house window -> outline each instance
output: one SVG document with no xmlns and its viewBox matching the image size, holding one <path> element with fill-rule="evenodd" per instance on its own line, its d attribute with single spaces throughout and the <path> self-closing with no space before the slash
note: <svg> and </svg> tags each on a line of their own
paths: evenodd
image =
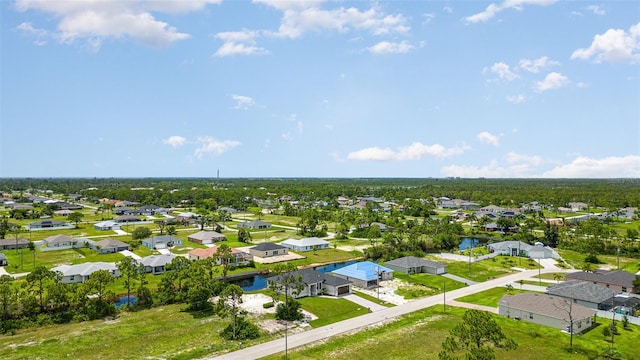
<svg viewBox="0 0 640 360">
<path fill-rule="evenodd" d="M 529 319 L 533 319 L 533 313 L 529 313 Z"/>
<path fill-rule="evenodd" d="M 606 284 L 606 287 L 609 288 L 611 286 L 608 284 Z"/>
<path fill-rule="evenodd" d="M 70 281 L 74 281 L 74 276 L 72 276 L 74 275 L 70 276 L 69 280 L 70 278 Z"/>
<path fill-rule="evenodd" d="M 622 287 L 622 292 L 627 292 L 627 287 Z"/>
</svg>

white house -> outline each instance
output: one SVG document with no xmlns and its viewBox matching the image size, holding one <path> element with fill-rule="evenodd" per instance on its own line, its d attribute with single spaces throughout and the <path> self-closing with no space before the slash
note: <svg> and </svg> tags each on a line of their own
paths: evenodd
<svg viewBox="0 0 640 360">
<path fill-rule="evenodd" d="M 108 270 L 113 277 L 120 277 L 120 272 L 115 263 L 97 262 L 89 262 L 85 263 L 72 265 L 62 265 L 52 268 L 52 271 L 62 273 L 61 283 L 83 283 L 90 278 L 90 275 L 99 270 Z"/>
<path fill-rule="evenodd" d="M 330 248 L 331 244 L 327 241 L 316 237 L 310 237 L 312 238 L 294 239 L 288 239 L 278 244 L 295 251 L 303 252 L 315 250 L 326 249 Z"/>
</svg>

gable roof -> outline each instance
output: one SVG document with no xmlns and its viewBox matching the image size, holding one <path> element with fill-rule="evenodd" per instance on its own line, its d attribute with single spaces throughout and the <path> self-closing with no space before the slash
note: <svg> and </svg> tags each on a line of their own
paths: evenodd
<svg viewBox="0 0 640 360">
<path fill-rule="evenodd" d="M 385 262 L 387 265 L 396 266 L 405 268 L 422 267 L 422 266 L 438 268 L 444 268 L 445 265 L 437 262 L 425 259 L 418 258 L 413 256 L 407 256 L 400 258 Z"/>
<path fill-rule="evenodd" d="M 18 246 L 23 245 L 28 245 L 29 241 L 25 239 L 21 238 L 15 239 L 16 238 L 12 239 L 4 238 L 6 239 L 0 239 L 0 246 L 14 246 L 17 244 Z"/>
<path fill-rule="evenodd" d="M 271 243 L 265 242 L 266 243 L 261 243 L 251 248 L 250 249 L 250 250 L 263 251 L 268 251 L 275 250 L 286 249 L 285 247 L 278 244 Z"/>
<path fill-rule="evenodd" d="M 314 269 L 310 268 L 306 268 L 287 273 L 293 276 L 300 275 L 303 284 L 307 285 L 311 284 L 315 284 L 319 282 L 325 283 L 331 286 L 339 286 L 351 284 L 352 282 L 348 280 L 329 274 L 320 272 Z M 268 278 L 268 280 L 273 280 L 277 279 L 283 275 L 279 275 Z"/>
<path fill-rule="evenodd" d="M 225 238 L 225 235 L 222 234 L 214 231 L 202 231 L 195 233 L 187 236 L 189 237 L 187 238 L 191 238 L 199 240 L 209 240 L 216 239 Z"/>
<path fill-rule="evenodd" d="M 166 244 L 170 242 L 179 243 L 183 241 L 181 239 L 171 235 L 157 235 L 159 236 L 155 236 L 142 240 L 148 243 Z"/>
<path fill-rule="evenodd" d="M 529 251 L 532 247 L 532 245 L 519 241 L 503 241 L 501 242 L 500 242 L 488 244 L 488 246 L 494 249 L 499 250 L 511 249 L 518 248 L 522 251 Z"/>
<path fill-rule="evenodd" d="M 622 287 L 633 288 L 633 282 L 637 275 L 621 270 L 597 270 L 594 272 L 577 272 L 566 274 L 564 279 L 573 279 L 592 282 L 598 282 L 622 286 Z"/>
<path fill-rule="evenodd" d="M 44 241 L 48 244 L 64 243 L 69 242 L 77 242 L 77 240 L 69 236 L 61 234 L 57 235 L 50 236 L 44 239 Z"/>
<path fill-rule="evenodd" d="M 363 261 L 332 271 L 334 273 L 354 278 L 368 281 L 370 280 L 374 280 L 378 278 L 378 272 L 382 272 L 389 273 L 394 271 L 389 268 L 383 266 L 369 261 Z"/>
<path fill-rule="evenodd" d="M 605 302 L 611 299 L 616 295 L 616 291 L 605 287 L 588 282 L 577 280 L 571 280 L 547 287 L 547 294 L 585 301 L 592 302 L 598 304 Z"/>
<path fill-rule="evenodd" d="M 138 261 L 145 266 L 156 267 L 161 266 L 165 266 L 170 263 L 171 263 L 173 259 L 177 257 L 175 254 L 169 253 L 170 254 L 151 255 L 143 258 Z"/>
<path fill-rule="evenodd" d="M 303 247 L 329 244 L 329 242 L 323 239 L 322 239 L 315 237 L 309 237 L 311 238 L 295 239 L 288 239 L 280 243 L 281 244 L 285 244 L 298 247 Z"/>
<path fill-rule="evenodd" d="M 62 265 L 55 267 L 50 270 L 57 271 L 61 272 L 63 276 L 69 276 L 78 275 L 87 276 L 97 271 L 102 270 L 107 270 L 110 272 L 117 270 L 117 266 L 113 263 L 101 262 L 89 262 L 80 264 L 72 265 Z"/>
<path fill-rule="evenodd" d="M 580 320 L 591 316 L 598 311 L 573 303 L 569 300 L 560 297 L 532 292 L 528 292 L 511 295 L 504 295 L 499 302 L 499 305 L 517 309 L 568 321 L 569 317 L 568 311 L 570 306 L 572 316 L 574 320 Z"/>
<path fill-rule="evenodd" d="M 239 223 L 238 222 L 238 226 L 242 225 L 243 226 L 271 226 L 271 224 L 267 222 L 260 220 L 254 220 L 252 221 L 247 221 Z"/>
<path fill-rule="evenodd" d="M 95 244 L 96 245 L 101 248 L 105 249 L 106 248 L 114 248 L 125 247 L 129 247 L 129 244 L 126 243 L 119 240 L 114 239 L 110 238 L 109 238 L 104 239 L 99 241 L 96 241 Z"/>
</svg>

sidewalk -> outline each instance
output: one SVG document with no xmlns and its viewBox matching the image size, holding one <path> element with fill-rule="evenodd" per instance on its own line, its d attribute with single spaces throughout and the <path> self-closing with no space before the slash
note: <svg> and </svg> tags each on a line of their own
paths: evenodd
<svg viewBox="0 0 640 360">
<path fill-rule="evenodd" d="M 442 274 L 440 275 L 456 281 L 469 285 L 474 285 L 478 283 L 474 281 L 451 274 L 447 273 Z"/>
</svg>

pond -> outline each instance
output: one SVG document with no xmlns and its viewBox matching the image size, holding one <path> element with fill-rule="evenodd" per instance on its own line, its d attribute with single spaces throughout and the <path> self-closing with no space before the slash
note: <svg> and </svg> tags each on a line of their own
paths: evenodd
<svg viewBox="0 0 640 360">
<path fill-rule="evenodd" d="M 473 248 L 478 247 L 479 243 L 479 239 L 475 238 L 463 238 L 459 246 L 459 250 L 461 251 L 465 250 L 469 248 Z"/>
<path fill-rule="evenodd" d="M 246 292 L 251 291 L 255 291 L 263 289 L 267 287 L 266 277 L 260 275 L 256 275 L 248 278 L 235 280 L 229 282 L 239 286 Z M 349 261 L 333 263 L 326 265 L 313 268 L 318 271 L 323 273 L 327 273 L 341 268 L 359 262 L 354 260 Z"/>
<path fill-rule="evenodd" d="M 115 304 L 116 307 L 119 308 L 124 305 L 126 305 L 128 301 L 127 302 L 128 297 L 126 296 L 122 296 Z M 131 295 L 129 298 L 131 304 L 135 303 L 137 299 L 135 296 Z"/>
</svg>

